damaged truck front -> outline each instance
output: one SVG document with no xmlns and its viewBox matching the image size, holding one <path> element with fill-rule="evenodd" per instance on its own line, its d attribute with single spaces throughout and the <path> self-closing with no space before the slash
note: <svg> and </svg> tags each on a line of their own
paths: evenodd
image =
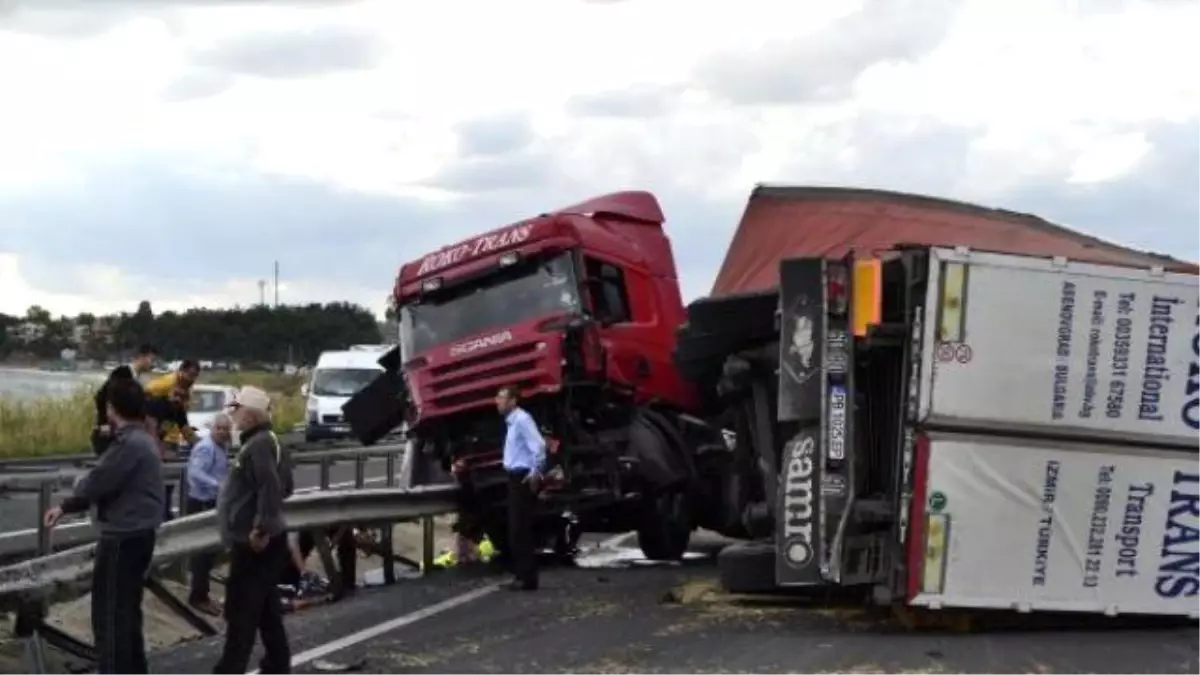
<svg viewBox="0 0 1200 675">
<path fill-rule="evenodd" d="M 729 590 L 748 592 L 788 587 L 867 591 L 880 601 L 917 606 L 1196 615 L 1200 582 L 1200 479 L 1197 475 L 1198 315 L 1196 265 L 1101 242 L 1031 216 L 918 196 L 854 189 L 761 187 L 754 191 L 710 297 L 692 303 L 676 349 L 677 365 L 704 393 L 707 416 L 735 431 L 736 513 L 755 540 L 726 548 L 717 561 Z"/>
<path fill-rule="evenodd" d="M 656 560 L 682 557 L 695 526 L 711 526 L 718 517 L 706 509 L 713 483 L 724 473 L 720 461 L 728 456 L 720 436 L 693 415 L 700 408 L 695 386 L 679 375 L 672 362 L 674 332 L 685 316 L 670 245 L 663 229 L 664 216 L 654 196 L 642 191 L 604 196 L 504 227 L 429 254 L 401 268 L 394 294 L 400 325 L 400 348 L 380 361 L 389 372 L 347 407 L 346 417 L 366 444 L 405 418 L 411 445 L 408 470 L 413 485 L 454 481 L 464 487 L 463 515 L 478 522 L 502 551 L 506 540 L 504 505 L 507 490 L 501 465 L 504 426 L 493 401 L 499 387 L 514 387 L 548 441 L 549 473 L 539 506 L 538 529 L 544 541 L 560 533 L 563 516 L 578 524 L 572 531 L 621 532 L 636 530 L 644 554 Z"/>
</svg>

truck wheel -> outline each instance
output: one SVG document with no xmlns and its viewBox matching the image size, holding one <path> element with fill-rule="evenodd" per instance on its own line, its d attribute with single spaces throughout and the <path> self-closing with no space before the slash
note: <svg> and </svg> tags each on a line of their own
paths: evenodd
<svg viewBox="0 0 1200 675">
<path fill-rule="evenodd" d="M 763 291 L 733 294 L 716 298 L 700 298 L 687 306 L 688 322 L 695 328 L 709 332 L 727 332 L 732 329 L 746 336 L 757 335 L 773 336 L 777 332 L 774 327 L 774 317 L 779 301 L 778 291 L 774 289 L 767 291 Z"/>
<path fill-rule="evenodd" d="M 692 527 L 691 517 L 687 494 L 681 490 L 661 494 L 647 505 L 647 511 L 637 529 L 637 537 L 639 546 L 646 559 L 656 561 L 673 561 L 680 560 L 688 549 Z"/>
<path fill-rule="evenodd" d="M 720 581 L 725 590 L 731 593 L 764 593 L 776 591 L 775 576 L 776 552 L 772 541 L 752 541 L 733 544 L 721 550 L 716 557 Z"/>
<path fill-rule="evenodd" d="M 778 340 L 778 334 L 757 334 L 740 330 L 734 326 L 723 332 L 710 332 L 693 328 L 687 323 L 676 330 L 676 346 L 673 353 L 673 360 L 679 368 L 695 369 L 696 365 L 714 361 L 718 367 L 727 355 L 746 349 L 762 346 Z"/>
</svg>

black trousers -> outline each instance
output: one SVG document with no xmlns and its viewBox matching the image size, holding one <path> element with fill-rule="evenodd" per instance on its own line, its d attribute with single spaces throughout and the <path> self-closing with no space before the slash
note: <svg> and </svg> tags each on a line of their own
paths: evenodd
<svg viewBox="0 0 1200 675">
<path fill-rule="evenodd" d="M 214 552 L 195 555 L 190 560 L 190 585 L 189 602 L 199 603 L 210 599 L 210 581 L 211 573 L 218 555 Z M 212 510 L 216 507 L 216 501 L 203 501 L 188 497 L 186 506 L 187 511 L 186 515 Z"/>
<path fill-rule="evenodd" d="M 290 673 L 291 652 L 284 626 L 280 595 L 277 586 L 289 557 L 286 534 L 272 538 L 263 552 L 255 553 L 248 544 L 238 543 L 231 548 L 230 571 L 226 588 L 225 614 L 227 619 L 227 633 L 222 655 L 214 669 L 215 673 L 246 673 L 257 634 L 261 635 L 265 654 L 259 665 L 261 673 Z"/>
<path fill-rule="evenodd" d="M 509 552 L 512 570 L 517 580 L 528 587 L 536 587 L 538 583 L 538 569 L 533 544 L 533 531 L 536 502 L 536 496 L 525 480 L 529 473 L 526 469 L 508 472 Z"/>
<path fill-rule="evenodd" d="M 97 426 L 91 433 L 91 443 L 94 453 L 99 458 L 112 442 L 112 436 L 102 433 Z"/>
<path fill-rule="evenodd" d="M 352 527 L 347 526 L 341 537 L 337 538 L 339 527 L 330 528 L 326 533 L 335 549 L 334 554 L 339 570 L 339 574 L 343 592 L 353 591 L 357 584 L 357 544 L 355 540 Z M 307 560 L 316 546 L 316 539 L 312 531 L 305 530 L 298 534 L 298 547 L 302 559 Z M 290 558 L 280 583 L 289 585 L 298 586 L 300 579 L 300 570 L 290 562 Z M 326 574 L 332 576 L 332 570 L 326 570 Z"/>
<path fill-rule="evenodd" d="M 142 604 L 145 578 L 151 563 L 156 536 L 154 529 L 123 536 L 102 536 L 97 545 L 91 597 L 92 626 L 98 658 L 98 673 L 148 673 L 143 633 L 143 619 Z"/>
<path fill-rule="evenodd" d="M 164 483 L 164 514 L 163 519 L 165 523 L 172 520 L 174 516 L 172 512 L 172 505 L 174 494 L 175 485 L 171 483 Z"/>
</svg>

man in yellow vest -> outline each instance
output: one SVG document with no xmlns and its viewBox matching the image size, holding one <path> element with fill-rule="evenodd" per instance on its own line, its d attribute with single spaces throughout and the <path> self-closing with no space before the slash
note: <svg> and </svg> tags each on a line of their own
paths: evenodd
<svg viewBox="0 0 1200 675">
<path fill-rule="evenodd" d="M 160 440 L 160 456 L 168 460 L 167 452 L 176 452 L 185 440 L 190 444 L 195 444 L 198 439 L 194 429 L 188 424 L 187 417 L 191 388 L 198 378 L 200 370 L 197 360 L 183 360 L 176 371 L 156 378 L 145 386 L 147 406 L 147 422 L 152 425 L 149 431 Z M 164 518 L 169 521 L 172 517 L 171 504 L 173 500 L 174 485 L 168 482 L 165 486 L 165 511 Z"/>
<path fill-rule="evenodd" d="M 190 396 L 191 388 L 199 377 L 200 369 L 198 362 L 191 359 L 183 360 L 176 371 L 156 378 L 145 386 L 147 398 L 165 400 L 178 399 L 172 402 L 182 408 L 182 418 L 186 421 L 186 412 L 190 404 Z M 187 426 L 185 421 L 182 425 L 169 419 L 160 431 L 160 436 L 164 444 L 169 448 L 175 449 L 186 440 L 190 443 L 194 443 L 196 439 L 194 430 Z"/>
</svg>

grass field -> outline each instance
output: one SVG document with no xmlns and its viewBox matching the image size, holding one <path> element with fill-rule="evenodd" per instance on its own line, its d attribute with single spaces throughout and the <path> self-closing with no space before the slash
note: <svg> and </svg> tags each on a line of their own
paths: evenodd
<svg viewBox="0 0 1200 675">
<path fill-rule="evenodd" d="M 66 398 L 22 399 L 0 397 L 0 459 L 77 454 L 87 452 L 94 413 L 93 388 L 83 388 Z M 236 373 L 203 373 L 199 383 L 236 386 L 253 385 L 270 392 L 275 402 L 275 428 L 281 432 L 289 431 L 304 420 L 305 403 L 299 392 L 303 379 L 297 377 L 265 372 L 240 372 Z"/>
</svg>

